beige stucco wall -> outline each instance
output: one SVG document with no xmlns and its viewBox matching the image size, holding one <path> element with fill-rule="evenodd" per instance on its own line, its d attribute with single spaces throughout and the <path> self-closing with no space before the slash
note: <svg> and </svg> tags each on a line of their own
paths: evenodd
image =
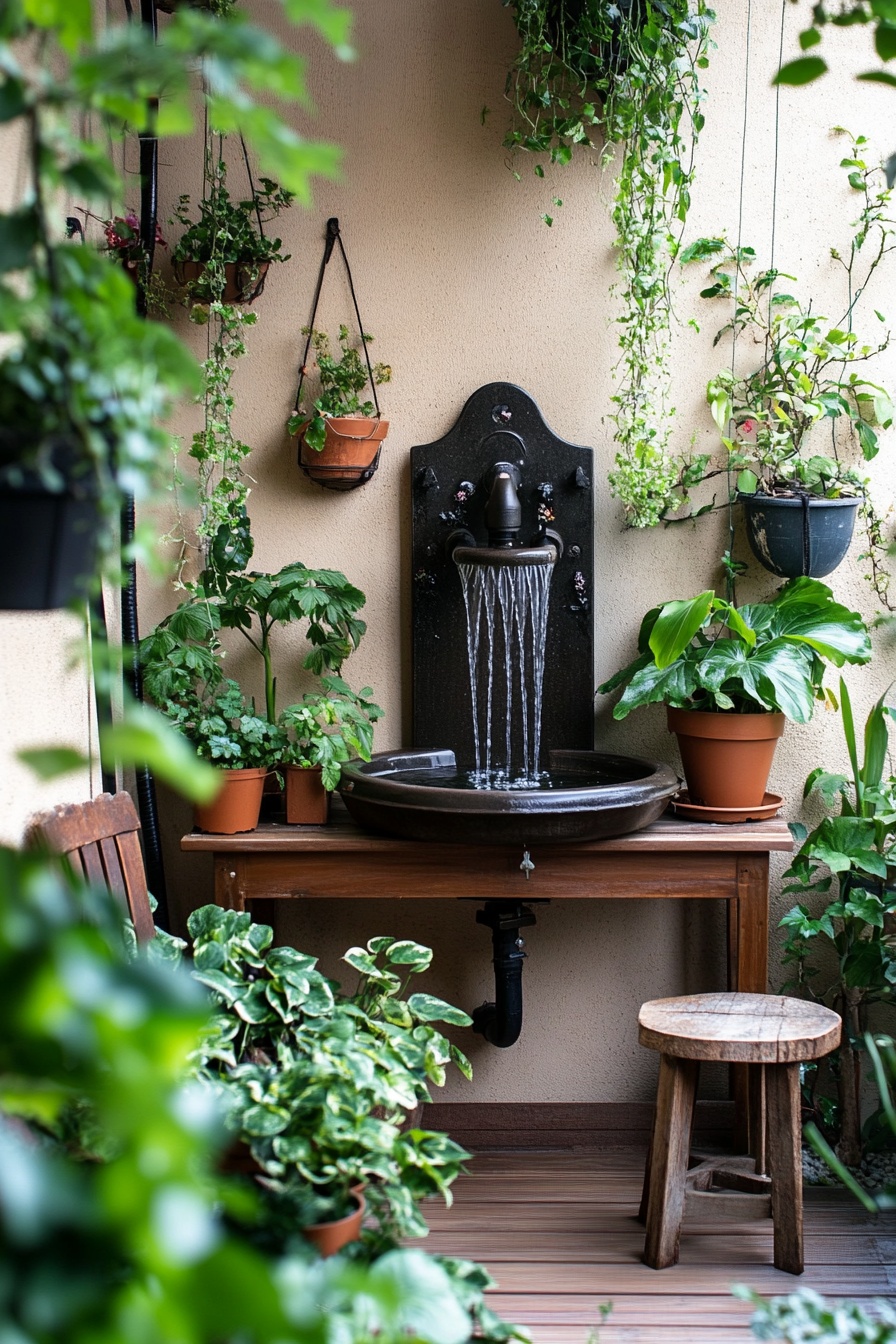
<svg viewBox="0 0 896 1344">
<path fill-rule="evenodd" d="M 317 42 L 304 40 L 317 116 L 296 118 L 301 130 L 333 140 L 346 150 L 342 181 L 317 185 L 312 210 L 292 209 L 278 228 L 293 259 L 270 278 L 237 380 L 237 430 L 253 445 L 251 510 L 258 568 L 275 569 L 290 560 L 341 568 L 367 592 L 368 636 L 344 670 L 355 685 L 371 684 L 387 713 L 376 742 L 383 749 L 408 741 L 409 449 L 444 434 L 473 390 L 492 379 L 510 379 L 530 392 L 559 436 L 596 447 L 595 685 L 629 657 L 641 615 L 652 604 L 721 583 L 717 560 L 725 544 L 723 515 L 676 529 L 626 534 L 605 483 L 613 452 L 609 415 L 615 357 L 612 233 L 606 206 L 612 179 L 584 160 L 539 181 L 524 160 L 519 184 L 505 167 L 503 82 L 516 42 L 511 16 L 496 0 L 460 0 L 454 5 L 362 0 L 355 6 L 358 62 L 342 66 Z M 845 70 L 872 63 L 868 34 L 856 29 L 824 39 L 841 71 L 813 87 L 780 93 L 777 200 L 773 211 L 776 95 L 768 84 L 777 64 L 780 6 L 754 4 L 747 81 L 746 0 L 728 0 L 716 28 L 689 235 L 737 229 L 745 87 L 748 91 L 742 235 L 767 260 L 774 218 L 777 264 L 812 284 L 817 309 L 839 313 L 845 305 L 828 249 L 845 241 L 854 206 L 837 165 L 845 149 L 828 134 L 835 121 L 880 138 L 882 156 L 894 149 L 893 92 L 851 82 Z M 649 1096 L 655 1061 L 636 1046 L 636 1008 L 644 998 L 722 983 L 721 912 L 641 902 L 557 904 L 541 909 L 527 940 L 525 1025 L 520 1043 L 502 1052 L 473 1039 L 474 1084 L 450 1083 L 448 1100 L 637 1100 Z M 391 428 L 379 473 L 366 488 L 344 495 L 320 490 L 300 476 L 281 426 L 291 406 L 302 324 L 308 320 L 326 218 L 338 215 L 375 354 L 393 365 L 394 382 L 381 393 Z M 490 940 L 465 903 L 358 902 L 280 910 L 277 937 L 316 953 L 334 974 L 343 948 L 381 932 L 420 938 L 436 949 L 433 990 L 469 1008 L 491 996 Z M 705 381 L 729 355 L 711 344 L 722 317 L 697 299 L 703 273 L 673 280 L 679 318 L 673 349 L 678 445 L 711 448 L 716 438 L 704 401 Z M 776 758 L 771 787 L 787 797 L 787 818 L 799 816 L 803 779 L 816 763 L 833 768 L 842 760 L 839 719 L 820 712 L 810 727 L 789 726 Z M 210 897 L 209 865 L 179 856 L 176 841 L 190 822 L 185 807 L 164 796 L 163 820 L 173 901 L 180 914 Z M 659 708 L 616 724 L 601 700 L 596 719 L 597 744 L 677 762 Z M 182 146 L 165 146 L 162 190 L 166 203 L 200 185 L 200 159 Z M 849 677 L 862 710 L 896 673 L 892 641 L 881 631 L 874 665 Z M 837 597 L 874 614 L 857 545 L 831 581 Z M 349 313 L 347 292 L 334 262 L 319 319 L 331 329 Z M 285 696 L 300 688 L 300 646 L 283 630 L 279 671 Z M 170 607 L 171 593 L 144 585 L 140 600 L 144 627 Z M 754 567 L 739 591 L 742 599 L 771 593 L 772 578 Z M 894 275 L 890 268 L 867 305 L 893 309 Z M 892 431 L 878 472 L 882 499 L 894 482 Z M 802 6 L 786 6 L 785 52 L 794 53 Z M 276 25 L 279 11 L 273 0 L 246 0 L 248 9 Z M 33 701 L 28 674 L 4 659 L 4 676 L 20 675 Z M 8 814 L 23 815 L 31 800 L 24 788 Z M 201 333 L 180 320 L 185 335 L 201 354 Z M 177 425 L 187 435 L 199 422 L 188 409 Z M 540 221 L 545 209 L 556 216 L 552 230 Z M 781 981 L 773 950 L 771 987 Z M 231 185 L 242 182 L 235 156 Z M 776 917 L 788 905 L 774 894 Z M 701 332 L 684 324 L 696 313 Z"/>
</svg>

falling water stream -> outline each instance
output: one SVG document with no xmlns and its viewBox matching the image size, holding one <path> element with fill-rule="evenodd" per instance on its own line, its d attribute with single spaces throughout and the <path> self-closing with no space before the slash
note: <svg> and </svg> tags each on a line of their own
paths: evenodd
<svg viewBox="0 0 896 1344">
<path fill-rule="evenodd" d="M 467 646 L 472 705 L 475 763 L 469 783 L 479 789 L 537 789 L 545 786 L 546 778 L 539 770 L 544 664 L 552 564 L 498 565 L 458 563 L 467 618 Z M 513 724 L 521 727 L 521 761 L 512 761 Z M 498 734 L 503 720 L 503 743 L 494 740 L 493 727 Z"/>
</svg>

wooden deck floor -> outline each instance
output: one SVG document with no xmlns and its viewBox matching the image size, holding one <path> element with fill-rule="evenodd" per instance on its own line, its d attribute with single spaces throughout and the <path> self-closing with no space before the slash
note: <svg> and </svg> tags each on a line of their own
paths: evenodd
<svg viewBox="0 0 896 1344">
<path fill-rule="evenodd" d="M 771 1263 L 771 1221 L 684 1224 L 679 1266 L 657 1273 L 640 1263 L 644 1232 L 634 1218 L 640 1196 L 642 1160 L 635 1150 L 598 1153 L 492 1153 L 479 1155 L 455 1185 L 455 1206 L 449 1210 L 434 1202 L 426 1210 L 432 1233 L 422 1244 L 431 1252 L 470 1257 L 485 1264 L 499 1285 L 488 1297 L 491 1304 L 503 1317 L 530 1327 L 535 1344 L 585 1344 L 593 1330 L 600 1344 L 742 1344 L 756 1340 L 749 1328 L 750 1306 L 731 1297 L 731 1284 L 744 1282 L 767 1296 L 784 1295 L 798 1286 L 809 1286 L 830 1296 L 860 1299 L 896 1296 L 896 1214 L 870 1219 L 844 1191 L 807 1187 L 805 1206 L 806 1271 L 799 1279 L 775 1270 Z M 606 1324 L 601 1324 L 600 1303 L 614 1304 Z"/>
</svg>

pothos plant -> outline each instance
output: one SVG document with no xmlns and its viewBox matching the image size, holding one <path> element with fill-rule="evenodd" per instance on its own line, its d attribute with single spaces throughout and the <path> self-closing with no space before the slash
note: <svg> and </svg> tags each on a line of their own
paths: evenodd
<svg viewBox="0 0 896 1344">
<path fill-rule="evenodd" d="M 513 122 L 504 142 L 512 151 L 527 150 L 558 164 L 569 163 L 577 149 L 600 150 L 605 161 L 621 146 L 612 212 L 617 238 L 621 298 L 619 384 L 613 399 L 618 452 L 610 481 L 614 493 L 622 502 L 628 527 L 654 526 L 676 507 L 701 475 L 688 460 L 677 461 L 670 452 L 671 416 L 667 360 L 670 317 L 668 273 L 688 211 L 696 142 L 703 125 L 699 71 L 708 65 L 709 29 L 716 16 L 703 0 L 622 0 L 618 3 L 582 4 L 580 0 L 503 0 L 512 10 L 522 45 L 507 80 L 506 95 L 513 109 Z M 544 178 L 544 164 L 538 162 L 534 172 Z"/>
<path fill-rule="evenodd" d="M 204 192 L 198 204 L 197 219 L 190 219 L 190 197 L 181 195 L 174 217 L 185 228 L 171 255 L 176 271 L 188 261 L 201 264 L 201 272 L 187 284 L 191 321 L 208 328 L 207 351 L 204 363 L 203 427 L 193 435 L 189 452 L 196 463 L 200 513 L 196 534 L 206 567 L 212 560 L 215 539 L 222 529 L 232 533 L 244 511 L 249 489 L 243 467 L 251 448 L 234 432 L 232 382 L 235 364 L 246 353 L 245 330 L 258 320 L 242 302 L 228 301 L 228 267 L 236 269 L 236 284 L 246 298 L 255 293 L 265 265 L 285 261 L 280 238 L 266 238 L 262 226 L 291 205 L 294 196 L 269 178 L 262 178 L 247 200 L 233 201 L 228 191 L 222 137 L 211 137 L 206 149 Z M 190 552 L 186 529 L 181 521 L 178 537 L 182 569 Z"/>
<path fill-rule="evenodd" d="M 705 456 L 696 461 L 705 480 L 722 473 L 733 473 L 737 492 L 859 499 L 866 532 L 870 579 L 880 600 L 889 606 L 883 522 L 874 505 L 868 479 L 855 465 L 855 460 L 871 462 L 880 450 L 879 431 L 890 426 L 896 412 L 888 389 L 868 376 L 868 368 L 892 343 L 883 314 L 874 312 L 879 334 L 863 338 L 855 328 L 855 308 L 879 266 L 896 247 L 896 220 L 892 219 L 891 193 L 878 166 L 868 160 L 868 140 L 858 135 L 841 163 L 851 188 L 861 199 L 848 250 L 830 249 L 831 260 L 842 270 L 846 284 L 846 307 L 834 320 L 815 310 L 811 300 L 799 299 L 788 289 L 797 279 L 772 268 L 754 270 L 755 252 L 750 246 L 735 247 L 724 237 L 699 238 L 681 253 L 682 263 L 710 260 L 710 282 L 700 296 L 731 304 L 731 316 L 716 334 L 714 345 L 730 334 L 732 341 L 744 334 L 759 354 L 743 374 L 724 367 L 708 381 L 707 400 L 721 437 L 723 456 L 720 464 Z M 829 448 L 819 441 L 822 426 L 829 426 Z M 851 439 L 858 449 L 850 459 L 847 440 Z M 846 426 L 846 439 L 837 436 L 837 424 Z"/>
<path fill-rule="evenodd" d="M 380 1237 L 394 1238 L 427 1233 L 416 1202 L 437 1193 L 451 1203 L 450 1185 L 468 1154 L 444 1135 L 414 1127 L 402 1132 L 400 1126 L 418 1103 L 429 1099 L 429 1084 L 442 1085 L 451 1062 L 468 1078 L 472 1070 L 463 1052 L 443 1035 L 436 1023 L 470 1026 L 470 1016 L 426 992 L 408 992 L 412 978 L 430 967 L 432 951 L 412 941 L 380 936 L 348 951 L 343 960 L 360 975 L 354 991 L 347 993 L 316 969 L 316 959 L 288 947 L 274 948 L 272 928 L 252 922 L 249 915 L 206 906 L 191 914 L 188 924 L 194 951 L 194 975 L 213 992 L 218 1008 L 198 1058 L 204 1076 L 221 1088 L 230 1103 L 230 1128 L 250 1146 L 273 1204 L 287 1208 L 299 1227 L 344 1216 L 352 1207 L 352 1188 L 366 1182 L 368 1204 L 376 1212 Z"/>
</svg>

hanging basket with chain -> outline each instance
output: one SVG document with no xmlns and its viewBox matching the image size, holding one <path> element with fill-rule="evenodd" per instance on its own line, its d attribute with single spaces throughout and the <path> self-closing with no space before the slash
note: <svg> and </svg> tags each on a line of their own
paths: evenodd
<svg viewBox="0 0 896 1344">
<path fill-rule="evenodd" d="M 324 488 L 346 492 L 370 481 L 378 466 L 382 442 L 387 434 L 390 423 L 382 418 L 376 391 L 377 385 L 390 381 L 391 371 L 385 364 L 372 365 L 367 344 L 371 341 L 362 324 L 349 264 L 336 217 L 327 221 L 325 246 L 308 326 L 302 329 L 307 338 L 300 366 L 294 413 L 287 424 L 291 432 L 299 437 L 298 465 L 306 476 Z M 363 365 L 358 350 L 351 346 L 347 327 L 339 326 L 340 358 L 333 357 L 327 335 L 315 330 L 314 324 L 326 269 L 337 242 L 344 262 L 364 356 Z M 311 347 L 315 350 L 322 383 L 321 393 L 308 414 L 302 408 L 302 393 Z M 369 382 L 373 402 L 360 399 Z"/>
</svg>

